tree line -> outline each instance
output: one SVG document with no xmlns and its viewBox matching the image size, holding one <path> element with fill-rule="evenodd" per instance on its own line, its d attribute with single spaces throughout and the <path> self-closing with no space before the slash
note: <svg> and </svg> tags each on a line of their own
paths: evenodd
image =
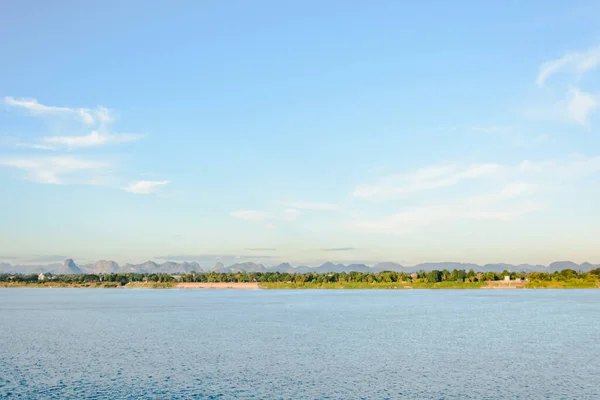
<svg viewBox="0 0 600 400">
<path fill-rule="evenodd" d="M 413 273 L 390 271 L 375 272 L 309 273 L 302 274 L 273 272 L 230 272 L 226 273 L 208 272 L 198 273 L 194 272 L 178 275 L 162 273 L 145 274 L 139 273 L 123 273 L 60 275 L 45 274 L 43 280 L 36 274 L 0 274 L 0 282 L 37 283 L 48 281 L 72 284 L 98 283 L 102 282 L 123 285 L 132 282 L 151 282 L 164 283 L 177 281 L 182 282 L 246 282 L 312 284 L 337 283 L 379 283 L 424 282 L 430 283 L 445 282 L 482 282 L 503 280 L 508 275 L 511 280 L 518 279 L 525 279 L 533 281 L 566 281 L 576 279 L 591 279 L 596 280 L 600 278 L 600 268 L 587 272 L 580 272 L 570 269 L 550 273 L 540 272 L 521 273 L 508 271 L 498 272 L 480 272 L 460 270 L 445 270 L 422 271 Z"/>
</svg>

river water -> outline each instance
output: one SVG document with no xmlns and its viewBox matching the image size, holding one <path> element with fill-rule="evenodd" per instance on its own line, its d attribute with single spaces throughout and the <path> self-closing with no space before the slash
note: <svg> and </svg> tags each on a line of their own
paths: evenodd
<svg viewBox="0 0 600 400">
<path fill-rule="evenodd" d="M 120 289 L 0 289 L 0 398 L 45 399 L 189 399 L 195 398 L 318 399 L 600 399 L 600 290 L 186 290 Z"/>
</svg>

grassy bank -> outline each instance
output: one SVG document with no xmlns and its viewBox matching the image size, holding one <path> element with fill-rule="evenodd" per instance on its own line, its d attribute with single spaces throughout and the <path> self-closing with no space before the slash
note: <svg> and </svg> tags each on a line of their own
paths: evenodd
<svg viewBox="0 0 600 400">
<path fill-rule="evenodd" d="M 370 283 L 364 282 L 344 282 L 326 283 L 306 282 L 302 283 L 284 282 L 262 282 L 259 287 L 266 289 L 477 289 L 485 286 L 485 283 L 472 282 L 445 282 L 431 283 L 421 282 L 409 283 L 397 282 L 393 283 L 375 282 Z"/>
<path fill-rule="evenodd" d="M 0 282 L 0 288 L 100 288 L 98 289 L 107 288 L 170 288 L 175 286 L 175 282 L 132 282 L 122 286 L 120 283 L 110 282 L 80 283 L 49 282 L 42 282 L 38 283 L 28 282 Z"/>
<path fill-rule="evenodd" d="M 396 289 L 470 289 L 493 288 L 500 289 L 515 288 L 515 285 L 505 285 L 500 281 L 482 282 L 463 282 L 447 281 L 434 283 L 428 282 L 393 282 L 389 283 L 383 282 L 329 282 L 321 283 L 312 281 L 303 283 L 289 282 L 261 282 L 257 286 L 262 289 Z M 117 282 L 68 283 L 46 281 L 48 282 L 0 282 L 0 288 L 134 288 L 163 289 L 182 287 L 191 289 L 212 288 L 223 288 L 236 289 L 238 284 L 216 283 L 179 284 L 175 282 L 130 282 L 123 285 Z M 524 282 L 518 288 L 539 289 L 583 289 L 600 288 L 600 281 L 589 279 L 572 279 L 570 280 L 536 280 Z M 256 284 L 242 284 L 238 286 L 249 285 L 255 286 Z"/>
<path fill-rule="evenodd" d="M 539 280 L 530 281 L 526 284 L 526 288 L 530 288 L 534 289 L 541 288 L 572 289 L 596 288 L 600 287 L 600 281 L 596 280 L 582 279 L 573 279 L 564 281 L 554 280 L 547 281 Z"/>
</svg>

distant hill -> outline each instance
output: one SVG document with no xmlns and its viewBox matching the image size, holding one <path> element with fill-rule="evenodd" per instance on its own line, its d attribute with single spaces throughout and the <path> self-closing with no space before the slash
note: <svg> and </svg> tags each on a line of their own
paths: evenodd
<svg viewBox="0 0 600 400">
<path fill-rule="evenodd" d="M 185 262 L 181 263 L 171 262 L 166 262 L 159 264 L 152 261 L 148 261 L 140 264 L 126 264 L 121 267 L 118 263 L 108 260 L 102 260 L 92 264 L 88 264 L 79 266 L 72 259 L 68 259 L 62 264 L 34 265 L 19 265 L 13 266 L 7 263 L 0 263 L 0 273 L 11 273 L 30 274 L 42 272 L 56 274 L 97 274 L 120 273 L 168 273 L 170 274 L 196 272 L 203 272 L 198 263 L 192 262 Z"/>
<path fill-rule="evenodd" d="M 259 264 L 252 262 L 247 262 L 245 263 L 237 263 L 227 267 L 220 268 L 219 272 L 229 272 L 233 273 L 240 272 L 267 272 L 266 268 L 261 264 Z"/>
<path fill-rule="evenodd" d="M 501 272 L 505 270 L 516 272 L 552 272 L 570 269 L 577 271 L 586 272 L 600 267 L 600 264 L 592 264 L 587 262 L 579 264 L 569 261 L 552 262 L 549 266 L 524 264 L 516 265 L 500 263 L 480 265 L 468 263 L 454 262 L 440 262 L 424 263 L 413 266 L 405 266 L 392 262 L 380 262 L 371 267 L 364 264 L 345 264 L 328 262 L 315 267 L 301 266 L 293 266 L 289 263 L 282 263 L 268 268 L 261 264 L 250 262 L 238 263 L 227 266 L 220 262 L 216 263 L 212 269 L 206 269 L 221 273 L 256 272 L 303 273 L 325 273 L 372 272 L 391 271 L 408 273 L 422 271 L 463 269 L 467 271 L 471 269 L 478 272 Z M 4 262 L 0 263 L 0 273 L 10 273 L 31 274 L 40 272 L 58 274 L 85 274 L 130 273 L 161 273 L 176 274 L 194 272 L 205 272 L 197 262 L 177 262 L 167 261 L 159 264 L 153 261 L 148 261 L 138 264 L 126 264 L 122 266 L 112 260 L 101 260 L 92 264 L 78 265 L 71 259 L 67 259 L 63 264 L 31 265 L 14 265 Z"/>
<path fill-rule="evenodd" d="M 401 271 L 407 272 L 412 269 L 410 267 L 406 267 L 396 263 L 392 262 L 381 262 L 374 265 L 373 269 L 381 271 L 386 271 L 403 272 Z"/>
<path fill-rule="evenodd" d="M 113 272 L 120 272 L 121 269 L 117 263 L 113 261 L 102 260 L 95 263 L 96 264 L 91 264 L 80 267 L 80 269 L 86 273 L 97 274 L 105 274 Z"/>
<path fill-rule="evenodd" d="M 463 270 L 467 271 L 471 269 L 475 270 L 476 269 L 481 271 L 482 267 L 476 264 L 465 263 L 455 262 L 438 262 L 436 263 L 424 263 L 416 265 L 413 269 L 414 270 L 432 271 L 433 270 L 443 270 L 445 269 L 449 271 L 456 269 L 459 270 Z"/>
<path fill-rule="evenodd" d="M 202 272 L 203 271 L 200 267 L 198 263 L 194 262 L 184 262 L 180 263 L 174 262 L 164 262 L 158 266 L 158 272 L 164 273 L 168 273 L 172 274 L 179 273 Z"/>
<path fill-rule="evenodd" d="M 213 271 L 218 272 L 224 272 L 225 270 L 225 265 L 222 263 L 221 262 L 217 262 L 214 267 L 213 270 Z"/>
<path fill-rule="evenodd" d="M 0 263 L 0 273 L 9 273 L 30 274 L 43 272 L 45 273 L 49 272 L 54 273 L 62 268 L 62 264 L 57 263 L 45 265 L 12 265 L 8 263 Z"/>
<path fill-rule="evenodd" d="M 586 262 L 584 262 L 579 266 L 581 270 L 581 271 L 588 272 L 595 269 L 600 268 L 600 264 L 596 265 Z"/>
<path fill-rule="evenodd" d="M 554 262 L 549 265 L 548 267 L 548 271 L 551 272 L 561 271 L 567 269 L 571 269 L 576 271 L 581 267 L 577 264 L 573 262 L 569 261 L 557 261 L 559 262 Z"/>
<path fill-rule="evenodd" d="M 63 275 L 65 275 L 82 274 L 83 272 L 74 262 L 72 259 L 67 259 L 57 273 Z"/>
<path fill-rule="evenodd" d="M 267 270 L 270 272 L 291 273 L 294 271 L 294 267 L 291 264 L 287 263 L 283 263 L 272 267 Z"/>
<path fill-rule="evenodd" d="M 314 272 L 314 268 L 311 268 L 307 266 L 300 266 L 294 267 L 289 263 L 283 263 L 276 266 L 272 267 L 268 269 L 269 272 L 290 273 L 298 273 L 300 274 Z"/>
</svg>

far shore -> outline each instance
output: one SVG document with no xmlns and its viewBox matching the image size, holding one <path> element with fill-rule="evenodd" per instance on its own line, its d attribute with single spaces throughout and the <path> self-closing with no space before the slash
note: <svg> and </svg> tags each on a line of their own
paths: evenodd
<svg viewBox="0 0 600 400">
<path fill-rule="evenodd" d="M 550 273 L 536 272 L 478 272 L 461 270 L 443 271 L 435 270 L 428 272 L 411 273 L 388 271 L 375 272 L 309 273 L 303 274 L 271 272 L 191 272 L 183 274 L 149 273 L 68 274 L 64 275 L 43 274 L 0 274 L 0 288 L 20 287 L 35 288 L 94 288 L 153 289 L 228 289 L 237 290 L 280 289 L 439 289 L 585 289 L 600 288 L 600 267 L 586 272 L 578 272 L 571 269 Z"/>
<path fill-rule="evenodd" d="M 260 289 L 260 285 L 256 282 L 214 282 L 210 283 L 206 282 L 180 282 L 175 285 L 174 288 L 185 289 Z"/>
<path fill-rule="evenodd" d="M 107 282 L 95 283 L 67 283 L 46 281 L 37 283 L 9 282 L 0 282 L 0 288 L 69 288 L 96 289 L 107 288 L 130 289 L 214 289 L 253 290 L 262 289 L 266 290 L 291 289 L 306 290 L 323 289 L 334 290 L 355 289 L 366 290 L 389 289 L 395 290 L 430 289 L 438 290 L 449 289 L 547 289 L 600 289 L 600 282 L 543 282 L 509 281 L 465 282 L 449 282 L 427 283 L 420 282 L 412 283 L 407 282 L 385 283 L 352 283 L 348 282 L 326 283 L 316 285 L 287 282 L 149 282 L 132 282 L 122 285 Z"/>
</svg>

